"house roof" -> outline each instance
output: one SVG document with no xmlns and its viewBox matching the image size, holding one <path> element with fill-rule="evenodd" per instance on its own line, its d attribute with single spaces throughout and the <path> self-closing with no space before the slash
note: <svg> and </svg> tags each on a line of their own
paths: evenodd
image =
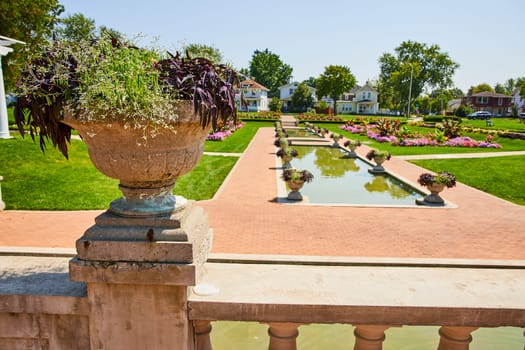
<svg viewBox="0 0 525 350">
<path fill-rule="evenodd" d="M 246 79 L 248 80 L 241 81 L 240 84 L 241 87 L 246 85 L 250 88 L 256 89 L 260 89 L 264 90 L 269 91 L 269 89 L 251 79 Z"/>
<path fill-rule="evenodd" d="M 470 95 L 473 97 L 491 97 L 506 98 L 510 98 L 512 97 L 504 94 L 485 91 Z"/>
</svg>

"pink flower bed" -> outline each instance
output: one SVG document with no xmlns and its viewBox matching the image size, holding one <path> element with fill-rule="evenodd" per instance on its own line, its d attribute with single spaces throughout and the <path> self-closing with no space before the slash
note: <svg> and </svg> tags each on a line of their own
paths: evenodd
<svg viewBox="0 0 525 350">
<path fill-rule="evenodd" d="M 340 126 L 340 129 L 350 132 L 354 134 L 359 134 L 365 132 L 365 127 L 361 126 L 349 125 L 344 125 Z"/>
<path fill-rule="evenodd" d="M 243 123 L 233 124 L 232 120 L 231 122 L 230 120 L 227 130 L 217 131 L 218 132 L 208 134 L 206 140 L 213 141 L 221 141 L 228 137 L 229 136 L 235 131 L 241 128 L 246 124 Z"/>
<path fill-rule="evenodd" d="M 502 146 L 498 144 L 487 141 L 478 141 L 466 136 L 453 138 L 449 139 L 442 143 L 436 141 L 431 139 L 422 137 L 420 138 L 404 139 L 400 139 L 395 136 L 382 136 L 369 130 L 367 134 L 368 137 L 373 139 L 379 142 L 387 142 L 393 145 L 402 146 L 443 146 L 458 147 L 481 148 L 502 148 Z"/>
</svg>

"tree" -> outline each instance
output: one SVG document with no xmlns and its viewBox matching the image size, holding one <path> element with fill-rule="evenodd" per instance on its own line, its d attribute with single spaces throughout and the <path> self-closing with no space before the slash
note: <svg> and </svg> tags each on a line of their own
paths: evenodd
<svg viewBox="0 0 525 350">
<path fill-rule="evenodd" d="M 304 83 L 309 86 L 315 88 L 317 87 L 317 82 L 316 78 L 312 77 L 307 78 L 309 79 L 303 81 L 303 83 Z"/>
<path fill-rule="evenodd" d="M 249 66 L 250 76 L 254 78 L 259 83 L 269 89 L 268 97 L 279 97 L 279 87 L 288 83 L 292 76 L 292 67 L 282 62 L 279 56 L 271 52 L 267 48 L 263 51 L 256 50 L 252 56 Z"/>
<path fill-rule="evenodd" d="M 292 107 L 295 112 L 303 112 L 314 105 L 314 102 L 311 91 L 306 84 L 302 83 L 298 85 L 291 97 Z"/>
<path fill-rule="evenodd" d="M 487 83 L 483 83 L 476 86 L 471 87 L 469 91 L 469 95 L 470 95 L 482 92 L 490 92 L 494 93 L 495 92 L 493 88 L 488 84 Z"/>
<path fill-rule="evenodd" d="M 326 67 L 324 72 L 317 80 L 317 94 L 319 98 L 326 96 L 332 98 L 334 102 L 334 112 L 336 112 L 336 102 L 341 94 L 350 90 L 356 85 L 356 79 L 347 66 L 331 65 Z"/>
<path fill-rule="evenodd" d="M 57 38 L 66 41 L 74 41 L 91 40 L 95 38 L 96 34 L 96 28 L 94 20 L 86 17 L 80 13 L 75 13 L 77 14 L 70 15 L 60 20 L 60 22 L 56 29 L 55 34 Z"/>
<path fill-rule="evenodd" d="M 269 103 L 269 107 L 270 111 L 276 112 L 280 112 L 282 108 L 282 104 L 279 98 L 277 97 L 272 97 Z"/>
<path fill-rule="evenodd" d="M 18 40 L 24 41 L 26 44 L 24 51 L 20 46 L 16 46 L 13 52 L 2 58 L 2 63 L 6 90 L 9 91 L 14 88 L 28 54 L 36 49 L 42 41 L 50 37 L 52 32 L 59 20 L 58 16 L 63 12 L 64 8 L 60 5 L 59 0 L 22 0 L 10 1 L 0 1 L 0 35 L 6 36 Z"/>
<path fill-rule="evenodd" d="M 222 63 L 223 59 L 222 53 L 216 48 L 212 46 L 201 44 L 192 43 L 184 46 L 184 51 L 188 53 L 192 57 L 203 57 L 215 63 Z"/>
<path fill-rule="evenodd" d="M 450 58 L 447 53 L 441 53 L 439 45 L 431 45 L 410 41 L 404 41 L 400 46 L 395 49 L 395 54 L 385 53 L 379 58 L 380 68 L 379 86 L 381 95 L 390 94 L 392 103 L 401 111 L 407 106 L 410 93 L 412 98 L 416 99 L 427 87 L 430 91 L 436 88 L 443 89 L 453 85 L 452 78 L 459 65 Z"/>
</svg>

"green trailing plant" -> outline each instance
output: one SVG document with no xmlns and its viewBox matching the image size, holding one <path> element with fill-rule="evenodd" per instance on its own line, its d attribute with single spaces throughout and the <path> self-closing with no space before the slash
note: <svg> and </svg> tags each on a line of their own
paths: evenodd
<svg viewBox="0 0 525 350">
<path fill-rule="evenodd" d="M 312 173 L 310 171 L 306 170 L 298 170 L 294 168 L 290 168 L 283 171 L 281 178 L 285 181 L 302 181 L 307 182 L 307 183 L 312 181 L 314 177 Z"/>
<path fill-rule="evenodd" d="M 282 158 L 286 156 L 293 157 L 297 157 L 298 155 L 298 154 L 297 150 L 291 147 L 284 147 L 286 148 L 282 148 L 277 151 L 276 154 L 278 157 Z"/>
<path fill-rule="evenodd" d="M 387 160 L 390 160 L 391 158 L 391 154 L 389 153 L 391 152 L 379 150 L 373 149 L 366 154 L 366 158 L 369 160 L 371 160 L 375 158 L 376 157 L 383 157 Z"/>
<path fill-rule="evenodd" d="M 361 146 L 361 142 L 358 140 L 348 140 L 344 142 L 344 146 L 347 147 L 352 146 L 357 147 Z"/>
<path fill-rule="evenodd" d="M 449 188 L 456 186 L 456 179 L 454 175 L 446 171 L 442 171 L 434 175 L 429 173 L 424 173 L 420 175 L 418 179 L 418 183 L 423 186 L 429 186 L 433 184 L 440 184 L 444 185 Z"/>
<path fill-rule="evenodd" d="M 40 136 L 40 147 L 44 151 L 47 139 L 66 156 L 72 128 L 62 123 L 65 113 L 70 113 L 73 118 L 83 123 L 96 122 L 117 122 L 130 128 L 142 129 L 146 138 L 155 136 L 157 128 L 170 127 L 172 121 L 178 120 L 177 107 L 182 99 L 193 103 L 194 113 L 199 116 L 203 128 L 216 128 L 219 120 L 225 123 L 230 116 L 235 117 L 234 87 L 238 82 L 237 74 L 231 69 L 203 58 L 183 57 L 179 54 L 164 54 L 154 49 L 139 48 L 132 43 L 123 43 L 114 38 L 104 37 L 90 42 L 64 42 L 56 40 L 50 41 L 32 56 L 22 72 L 17 89 L 17 101 L 14 112 L 17 125 L 21 133 L 25 134 L 24 126 L 28 126 L 31 137 Z"/>
</svg>

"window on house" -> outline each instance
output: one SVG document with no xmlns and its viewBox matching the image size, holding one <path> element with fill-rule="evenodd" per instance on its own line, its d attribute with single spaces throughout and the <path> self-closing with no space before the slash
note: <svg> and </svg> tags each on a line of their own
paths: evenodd
<svg viewBox="0 0 525 350">
<path fill-rule="evenodd" d="M 502 98 L 498 98 L 498 105 L 501 105 L 499 106 L 503 105 L 503 99 Z"/>
<path fill-rule="evenodd" d="M 486 96 L 479 96 L 481 97 L 477 97 L 477 103 L 480 104 L 488 104 L 488 97 Z"/>
<path fill-rule="evenodd" d="M 289 95 L 293 95 L 294 90 L 295 89 L 291 88 L 289 90 Z"/>
<path fill-rule="evenodd" d="M 371 92 L 368 92 L 367 96 L 370 101 L 371 98 Z"/>
</svg>

